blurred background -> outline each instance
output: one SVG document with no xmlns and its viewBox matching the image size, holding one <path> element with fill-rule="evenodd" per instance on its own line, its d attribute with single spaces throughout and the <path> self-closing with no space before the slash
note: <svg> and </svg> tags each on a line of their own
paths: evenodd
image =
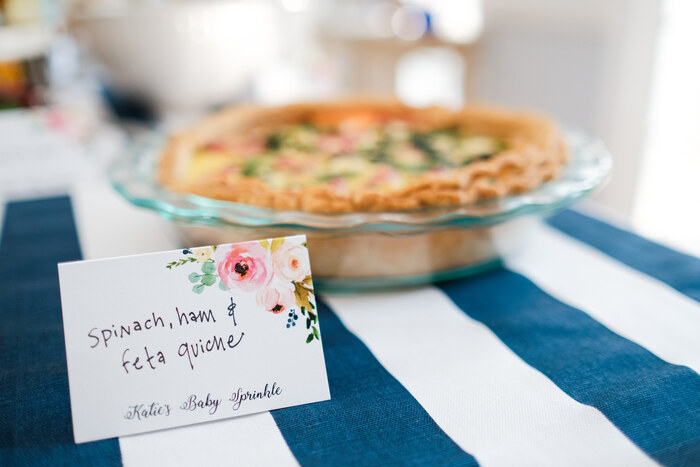
<svg viewBox="0 0 700 467">
<path fill-rule="evenodd" d="M 545 112 L 564 124 L 603 139 L 615 157 L 613 180 L 595 197 L 612 215 L 627 221 L 645 235 L 700 255 L 700 55 L 696 51 L 700 43 L 700 3 L 696 0 L 589 0 L 585 2 L 549 0 L 0 0 L 0 197 L 39 195 L 63 188 L 78 177 L 86 165 L 102 167 L 120 153 L 133 135 L 151 128 L 174 129 L 220 106 L 248 101 L 276 104 L 354 94 L 394 95 L 410 105 L 458 107 L 471 102 L 484 102 Z"/>
</svg>

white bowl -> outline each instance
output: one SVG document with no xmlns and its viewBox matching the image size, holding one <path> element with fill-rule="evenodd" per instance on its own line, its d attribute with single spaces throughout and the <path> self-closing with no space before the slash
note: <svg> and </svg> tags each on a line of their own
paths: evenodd
<svg viewBox="0 0 700 467">
<path fill-rule="evenodd" d="M 275 56 L 278 40 L 276 36 L 280 19 L 277 10 L 270 2 L 262 0 L 188 0 L 165 2 L 134 2 L 122 8 L 89 7 L 75 14 L 72 21 L 76 35 L 89 49 L 97 60 L 108 71 L 108 79 L 118 90 L 144 98 L 162 112 L 177 111 L 196 111 L 231 100 L 244 91 L 249 84 L 251 76 Z"/>
</svg>

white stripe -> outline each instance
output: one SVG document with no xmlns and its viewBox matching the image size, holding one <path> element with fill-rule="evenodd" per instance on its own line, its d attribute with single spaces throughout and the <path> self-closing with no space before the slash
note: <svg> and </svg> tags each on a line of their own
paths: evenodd
<svg viewBox="0 0 700 467">
<path fill-rule="evenodd" d="M 582 310 L 614 332 L 639 344 L 670 363 L 685 365 L 700 373 L 700 340 L 697 335 L 700 328 L 700 304 L 659 281 L 619 262 L 595 249 L 548 226 L 542 224 L 537 226 L 527 247 L 506 261 L 507 267 L 528 277 L 547 293 L 561 301 Z"/>
<path fill-rule="evenodd" d="M 175 237 L 170 233 L 167 224 L 153 212 L 133 206 L 119 195 L 103 179 L 79 183 L 71 192 L 71 199 L 82 253 L 85 259 L 95 259 L 169 250 L 177 247 Z"/>
<path fill-rule="evenodd" d="M 249 416 L 127 437 L 120 438 L 120 449 L 124 465 L 162 466 L 195 465 L 298 465 L 271 415 L 267 412 Z M 71 197 L 83 255 L 87 259 L 169 250 L 177 247 L 174 237 L 168 232 L 167 227 L 154 213 L 131 206 L 103 183 L 84 183 L 74 190 Z"/>
<path fill-rule="evenodd" d="M 416 399 L 437 423 L 460 447 L 474 456 L 482 466 L 519 466 L 657 465 L 596 409 L 576 402 L 540 372 L 526 364 L 485 326 L 466 315 L 442 292 L 432 287 L 414 291 L 360 296 L 334 296 L 326 298 L 345 325 L 364 342 L 381 363 Z"/>
<path fill-rule="evenodd" d="M 229 466 L 233 465 L 246 466 L 298 466 L 297 462 L 282 436 L 269 412 L 265 412 L 242 417 L 133 436 L 123 437 L 119 439 L 123 465 L 127 467 L 143 466 L 148 467 L 162 466 L 166 467 L 185 466 Z"/>
</svg>

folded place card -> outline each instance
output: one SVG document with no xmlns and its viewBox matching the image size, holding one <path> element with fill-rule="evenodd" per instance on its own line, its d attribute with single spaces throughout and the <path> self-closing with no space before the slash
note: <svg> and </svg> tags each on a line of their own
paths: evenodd
<svg viewBox="0 0 700 467">
<path fill-rule="evenodd" d="M 58 264 L 74 434 L 77 443 L 174 427 L 330 399 L 305 236 L 288 237 L 108 259 Z"/>
</svg>

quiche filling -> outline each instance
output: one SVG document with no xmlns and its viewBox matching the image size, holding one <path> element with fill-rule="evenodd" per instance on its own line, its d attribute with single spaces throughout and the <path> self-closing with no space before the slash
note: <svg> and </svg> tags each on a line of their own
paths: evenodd
<svg viewBox="0 0 700 467">
<path fill-rule="evenodd" d="M 435 107 L 416 109 L 392 100 L 353 99 L 321 103 L 300 103 L 279 107 L 243 105 L 225 109 L 170 137 L 162 152 L 157 174 L 158 182 L 169 189 L 214 199 L 287 211 L 330 213 L 411 211 L 427 208 L 465 205 L 527 191 L 557 176 L 567 157 L 565 142 L 556 124 L 545 116 L 476 105 L 455 111 Z"/>
<path fill-rule="evenodd" d="M 465 166 L 475 161 L 488 159 L 508 149 L 504 139 L 469 133 L 456 127 L 427 131 L 412 129 L 405 121 L 393 120 L 381 125 L 324 127 L 308 123 L 287 124 L 267 133 L 256 134 L 233 140 L 222 139 L 199 146 L 191 159 L 186 181 L 192 183 L 217 177 L 232 183 L 240 179 L 258 179 L 275 189 L 294 190 L 323 185 L 329 186 L 338 193 L 347 193 L 364 189 L 387 191 L 403 188 L 423 174 L 445 175 L 452 169 Z"/>
</svg>

